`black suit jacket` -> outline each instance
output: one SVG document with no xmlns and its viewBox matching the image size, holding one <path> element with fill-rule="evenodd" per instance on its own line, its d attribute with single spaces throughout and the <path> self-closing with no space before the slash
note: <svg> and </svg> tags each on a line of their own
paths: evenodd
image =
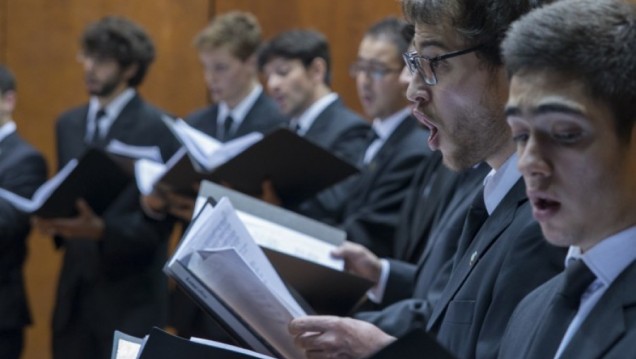
<svg viewBox="0 0 636 359">
<path fill-rule="evenodd" d="M 337 99 L 323 110 L 316 118 L 314 122 L 304 135 L 305 138 L 319 145 L 346 160 L 354 164 L 360 159 L 366 148 L 367 137 L 370 127 L 367 122 L 358 115 L 346 107 L 340 99 Z"/>
<path fill-rule="evenodd" d="M 145 216 L 140 206 L 139 192 L 132 182 L 103 213 L 102 218 L 105 223 L 105 232 L 101 240 L 63 240 L 62 244 L 65 249 L 64 259 L 60 275 L 53 321 L 54 331 L 64 331 L 72 320 L 82 316 L 90 316 L 90 320 L 99 324 L 99 330 L 112 335 L 114 328 L 133 335 L 146 335 L 153 325 L 163 326 L 166 320 L 167 300 L 167 280 L 162 271 L 167 255 L 167 243 L 174 223 L 167 221 L 155 221 Z M 170 158 L 179 147 L 178 143 L 161 119 L 162 112 L 136 96 L 126 105 L 106 135 L 106 143 L 113 139 L 135 146 L 158 146 L 164 159 Z M 58 161 L 60 167 L 83 153 L 89 145 L 85 143 L 86 121 L 88 106 L 82 106 L 62 114 L 56 125 Z"/>
<path fill-rule="evenodd" d="M 19 329 L 31 323 L 23 278 L 23 266 L 27 251 L 26 240 L 30 230 L 29 215 L 19 211 L 8 202 L 0 198 L 0 319 L 0 331 Z M 0 187 L 26 198 L 30 198 L 40 185 L 46 181 L 47 173 L 46 165 L 43 156 L 19 137 L 17 133 L 13 133 L 0 142 Z"/>
<path fill-rule="evenodd" d="M 400 212 L 411 181 L 420 163 L 428 161 L 432 153 L 426 145 L 428 133 L 419 124 L 413 116 L 408 116 L 394 131 L 380 149 L 371 162 L 364 166 L 360 175 L 356 180 L 348 198 L 342 202 L 342 212 L 337 214 L 337 222 L 347 233 L 348 240 L 359 243 L 381 256 L 394 257 L 394 241 L 396 228 L 400 219 Z"/>
<path fill-rule="evenodd" d="M 356 114 L 344 106 L 341 100 L 337 99 L 323 110 L 316 118 L 312 125 L 303 136 L 307 139 L 349 162 L 355 165 L 361 159 L 366 149 L 370 127 L 368 123 Z M 345 201 L 348 197 L 352 182 L 357 180 L 358 176 L 353 176 L 335 185 L 300 203 L 285 203 L 286 207 L 307 216 L 337 226 L 337 222 L 333 214 L 339 213 Z"/>
<path fill-rule="evenodd" d="M 288 121 L 279 111 L 277 106 L 265 93 L 261 93 L 236 130 L 233 131 L 229 139 L 234 139 L 253 132 L 258 132 L 266 134 L 274 129 L 284 125 Z M 185 117 L 185 121 L 195 128 L 196 128 L 217 139 L 217 119 L 219 106 L 215 104 L 194 112 Z"/>
<path fill-rule="evenodd" d="M 623 271 L 610 286 L 589 314 L 564 350 L 560 358 L 567 359 L 590 359 L 603 358 L 607 359 L 632 358 L 636 353 L 636 261 Z M 527 296 L 523 300 L 516 309 L 508 325 L 502 343 L 499 358 L 504 359 L 514 358 L 524 359 L 531 348 L 542 345 L 533 340 L 536 336 L 547 310 L 557 291 L 563 284 L 564 274 L 562 273 L 538 288 Z M 545 358 L 552 358 L 555 353 L 545 353 Z"/>
<path fill-rule="evenodd" d="M 514 308 L 525 295 L 561 270 L 565 252 L 548 244 L 543 239 L 539 226 L 532 218 L 530 205 L 525 194 L 525 186 L 521 178 L 504 198 L 473 239 L 455 254 L 450 275 L 438 300 L 432 305 L 425 300 L 410 300 L 397 307 L 390 307 L 390 315 L 399 317 L 403 325 L 392 328 L 401 335 L 413 328 L 422 325 L 436 336 L 437 340 L 452 353 L 460 358 L 496 358 L 505 326 Z M 415 358 L 426 353 L 414 353 Z M 382 328 L 391 332 L 390 328 Z"/>
</svg>

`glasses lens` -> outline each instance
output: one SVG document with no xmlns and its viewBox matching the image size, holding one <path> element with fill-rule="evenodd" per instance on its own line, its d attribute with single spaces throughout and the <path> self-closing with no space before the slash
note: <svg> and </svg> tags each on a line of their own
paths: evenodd
<svg viewBox="0 0 636 359">
<path fill-rule="evenodd" d="M 413 52 L 405 53 L 403 56 L 406 64 L 408 68 L 412 75 L 418 74 L 425 83 L 429 85 L 435 85 L 437 81 L 435 74 L 432 69 L 430 62 L 427 58 L 419 55 L 415 51 Z"/>
</svg>

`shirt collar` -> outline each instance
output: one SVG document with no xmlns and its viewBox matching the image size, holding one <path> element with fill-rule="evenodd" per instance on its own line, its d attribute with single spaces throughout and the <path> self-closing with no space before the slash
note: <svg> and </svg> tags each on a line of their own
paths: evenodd
<svg viewBox="0 0 636 359">
<path fill-rule="evenodd" d="M 11 121 L 9 121 L 0 127 L 0 142 L 1 142 L 10 135 L 16 131 L 16 126 L 15 122 Z"/>
<path fill-rule="evenodd" d="M 223 102 L 219 103 L 219 110 L 217 118 L 217 124 L 222 126 L 227 116 L 231 114 L 233 121 L 235 127 L 238 124 L 242 123 L 247 114 L 251 109 L 263 91 L 262 85 L 257 84 L 247 96 L 242 100 L 232 109 L 230 109 L 227 103 Z"/>
<path fill-rule="evenodd" d="M 517 167 L 517 157 L 516 153 L 509 157 L 499 169 L 492 169 L 488 175 L 484 178 L 484 202 L 489 215 L 491 215 L 506 195 L 518 181 L 522 176 Z"/>
<path fill-rule="evenodd" d="M 107 118 L 115 120 L 114 119 L 118 118 L 122 110 L 135 95 L 136 91 L 132 88 L 128 88 L 125 90 L 104 107 Z M 89 117 L 94 118 L 97 112 L 101 108 L 97 97 L 93 96 L 90 101 L 89 108 Z"/>
<path fill-rule="evenodd" d="M 407 107 L 383 119 L 376 118 L 373 122 L 372 127 L 375 132 L 382 141 L 386 141 L 386 140 L 402 122 L 406 119 L 409 114 L 411 110 Z"/>
<path fill-rule="evenodd" d="M 604 285 L 608 286 L 632 263 L 636 260 L 636 246 L 633 245 L 636 239 L 636 225 L 606 238 L 595 245 L 583 254 L 578 246 L 570 246 L 566 259 L 566 267 L 575 259 L 581 258 L 595 275 Z"/>
<path fill-rule="evenodd" d="M 105 112 L 104 118 L 100 122 L 100 129 L 101 136 L 105 136 L 124 108 L 132 99 L 137 94 L 134 88 L 127 88 L 103 108 Z M 90 98 L 87 121 L 86 141 L 89 142 L 93 138 L 93 134 L 97 131 L 96 124 L 96 113 L 100 110 L 101 106 L 97 97 L 94 96 Z"/>
<path fill-rule="evenodd" d="M 315 102 L 305 111 L 298 118 L 292 119 L 292 124 L 298 125 L 299 127 L 298 133 L 305 134 L 313 124 L 317 117 L 321 113 L 330 105 L 338 99 L 338 95 L 333 92 L 324 96 Z"/>
</svg>

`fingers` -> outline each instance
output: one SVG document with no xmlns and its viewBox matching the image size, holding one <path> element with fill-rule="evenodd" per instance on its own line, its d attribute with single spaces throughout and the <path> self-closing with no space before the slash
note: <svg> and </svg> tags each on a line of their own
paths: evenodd
<svg viewBox="0 0 636 359">
<path fill-rule="evenodd" d="M 342 318 L 334 316 L 321 315 L 319 316 L 306 316 L 294 319 L 290 322 L 289 326 L 289 330 L 292 335 L 299 335 L 305 333 L 321 333 L 332 329 L 339 324 Z"/>
</svg>

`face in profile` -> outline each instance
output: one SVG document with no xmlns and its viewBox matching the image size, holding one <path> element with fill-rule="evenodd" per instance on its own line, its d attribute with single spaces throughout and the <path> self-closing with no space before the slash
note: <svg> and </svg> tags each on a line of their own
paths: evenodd
<svg viewBox="0 0 636 359">
<path fill-rule="evenodd" d="M 359 48 L 357 61 L 351 68 L 351 74 L 355 80 L 359 98 L 365 113 L 369 119 L 385 118 L 402 109 L 406 103 L 404 95 L 406 87 L 399 79 L 404 63 L 396 45 L 387 38 L 383 37 L 378 38 L 366 36 L 362 41 Z"/>
<path fill-rule="evenodd" d="M 301 61 L 296 59 L 287 59 L 280 57 L 275 57 L 266 63 L 264 67 L 264 72 L 266 79 L 267 88 L 270 95 L 278 105 L 281 112 L 288 117 L 296 117 L 303 113 L 314 101 L 313 96 L 315 90 L 318 85 L 316 75 L 311 73 L 311 69 L 305 67 Z"/>
<path fill-rule="evenodd" d="M 445 165 L 456 170 L 466 169 L 498 153 L 502 146 L 509 145 L 509 133 L 502 110 L 508 92 L 506 76 L 504 70 L 491 70 L 481 62 L 474 52 L 436 62 L 433 66 L 438 83 L 431 86 L 424 82 L 423 78 L 418 72 L 412 76 L 407 92 L 407 98 L 415 104 L 414 114 L 418 120 L 430 129 L 428 144 L 431 149 L 442 151 Z M 453 30 L 446 27 L 416 24 L 413 44 L 414 49 L 420 55 L 430 58 L 467 48 Z M 422 66 L 430 66 L 428 62 L 422 61 Z"/>
<path fill-rule="evenodd" d="M 123 69 L 115 59 L 82 52 L 76 57 L 82 66 L 84 71 L 84 79 L 87 90 L 90 95 L 101 97 L 108 97 L 123 90 L 127 85 L 127 81 L 133 76 L 133 68 Z"/>
<path fill-rule="evenodd" d="M 199 59 L 202 65 L 206 84 L 213 102 L 227 102 L 230 107 L 234 107 L 244 98 L 248 95 L 252 88 L 255 76 L 255 65 L 253 57 L 244 61 L 234 56 L 228 48 L 224 47 L 219 48 L 201 50 L 199 53 Z"/>
<path fill-rule="evenodd" d="M 552 243 L 560 246 L 577 245 L 586 250 L 602 239 L 636 224 L 636 128 L 632 129 L 630 143 L 619 140 L 612 113 L 606 104 L 590 96 L 582 82 L 553 72 L 545 71 L 526 71 L 515 74 L 511 80 L 510 96 L 506 109 L 507 117 L 519 157 L 519 166 L 527 186 L 528 197 L 532 204 L 533 214 L 539 223 L 546 238 Z"/>
</svg>

